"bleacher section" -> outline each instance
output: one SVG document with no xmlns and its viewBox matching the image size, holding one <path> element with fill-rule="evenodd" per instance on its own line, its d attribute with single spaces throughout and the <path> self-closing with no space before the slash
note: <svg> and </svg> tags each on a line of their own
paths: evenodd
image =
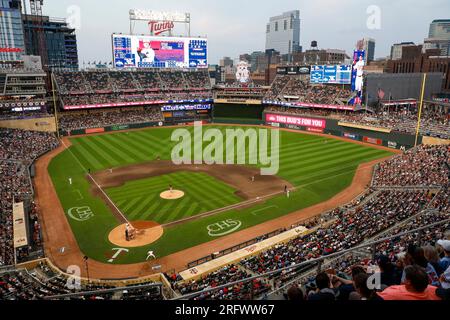
<svg viewBox="0 0 450 320">
<path fill-rule="evenodd" d="M 212 98 L 211 86 L 208 73 L 202 70 L 188 71 L 162 70 L 150 70 L 146 71 L 92 71 L 70 72 L 58 72 L 54 74 L 63 108 L 72 109 L 79 109 L 75 106 L 112 107 L 125 106 L 134 103 L 133 105 L 144 105 L 165 102 L 174 100 L 181 101 L 208 99 Z"/>
</svg>

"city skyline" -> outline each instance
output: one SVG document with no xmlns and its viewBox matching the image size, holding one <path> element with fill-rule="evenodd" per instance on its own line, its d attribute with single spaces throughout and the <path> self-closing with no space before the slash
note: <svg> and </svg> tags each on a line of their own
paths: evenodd
<svg viewBox="0 0 450 320">
<path fill-rule="evenodd" d="M 104 3 L 84 0 L 77 1 L 61 0 L 47 0 L 44 4 L 44 14 L 54 17 L 68 18 L 75 7 L 80 9 L 80 27 L 76 32 L 79 45 L 80 66 L 83 62 L 94 61 L 111 62 L 111 33 L 129 33 L 128 10 L 134 8 L 139 8 L 166 11 L 190 12 L 192 21 L 191 26 L 191 36 L 207 36 L 209 41 L 209 64 L 217 64 L 224 55 L 236 58 L 241 54 L 264 50 L 266 33 L 265 28 L 269 17 L 290 10 L 300 10 L 301 28 L 301 45 L 305 51 L 309 48 L 312 40 L 318 41 L 319 48 L 343 49 L 349 54 L 354 48 L 356 41 L 365 37 L 375 38 L 377 44 L 375 54 L 376 58 L 389 56 L 392 44 L 404 41 L 422 42 L 428 35 L 430 23 L 435 19 L 445 18 L 440 13 L 450 11 L 450 2 L 443 0 L 438 0 L 421 3 L 411 6 L 407 0 L 389 1 L 385 0 L 351 3 L 355 1 L 342 1 L 338 3 L 330 0 L 323 0 L 312 3 L 300 3 L 289 0 L 282 0 L 259 7 L 255 7 L 255 1 L 238 2 L 234 1 L 210 3 L 204 0 L 195 0 L 188 3 L 172 0 L 161 3 L 149 4 L 143 1 L 133 0 L 126 2 L 113 0 L 108 2 L 108 10 L 104 10 Z M 368 17 L 367 10 L 372 4 L 379 7 L 381 15 L 381 28 L 373 30 L 367 28 Z M 148 33 L 146 24 L 136 25 L 135 33 Z M 176 28 L 176 33 L 181 34 L 184 28 Z M 407 19 L 412 15 L 416 19 Z"/>
</svg>

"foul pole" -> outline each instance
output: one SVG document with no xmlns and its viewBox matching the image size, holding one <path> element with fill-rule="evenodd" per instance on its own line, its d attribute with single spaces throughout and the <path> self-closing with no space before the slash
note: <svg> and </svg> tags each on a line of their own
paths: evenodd
<svg viewBox="0 0 450 320">
<path fill-rule="evenodd" d="M 420 129 L 421 116 L 423 104 L 424 94 L 425 90 L 425 86 L 427 75 L 425 72 L 423 76 L 422 86 L 421 95 L 418 113 L 418 120 L 416 129 L 415 142 L 414 146 L 416 147 L 417 145 L 418 137 Z"/>
</svg>

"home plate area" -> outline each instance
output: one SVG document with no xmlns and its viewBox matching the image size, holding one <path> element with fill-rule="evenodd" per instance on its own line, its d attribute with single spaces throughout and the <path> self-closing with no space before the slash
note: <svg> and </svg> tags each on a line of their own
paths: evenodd
<svg viewBox="0 0 450 320">
<path fill-rule="evenodd" d="M 126 230 L 127 224 L 125 223 L 118 226 L 112 230 L 109 234 L 108 238 L 110 242 L 118 246 L 126 248 L 141 247 L 152 243 L 158 240 L 163 234 L 163 227 L 159 224 L 155 222 L 151 221 L 136 221 L 130 223 L 134 232 L 134 236 L 130 236 L 128 240 L 126 238 Z"/>
</svg>

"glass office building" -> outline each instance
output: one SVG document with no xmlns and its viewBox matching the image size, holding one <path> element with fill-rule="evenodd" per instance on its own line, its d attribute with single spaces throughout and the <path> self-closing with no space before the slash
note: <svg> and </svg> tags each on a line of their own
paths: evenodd
<svg viewBox="0 0 450 320">
<path fill-rule="evenodd" d="M 27 54 L 32 55 L 39 55 L 42 57 L 43 65 L 52 70 L 63 70 L 67 69 L 78 70 L 79 62 L 78 63 L 77 42 L 75 33 L 75 29 L 69 27 L 64 19 L 49 18 L 48 16 L 44 16 L 40 17 L 36 16 L 24 15 L 24 22 L 26 50 Z M 44 40 L 44 47 L 39 44 Z"/>
<path fill-rule="evenodd" d="M 284 12 L 282 15 L 271 17 L 269 22 L 266 26 L 266 50 L 273 49 L 283 55 L 291 56 L 292 53 L 301 51 L 300 40 L 300 10 L 293 10 L 295 11 Z"/>
<path fill-rule="evenodd" d="M 21 0 L 0 0 L 0 61 L 17 61 L 21 60 L 21 57 L 25 52 L 24 33 L 21 12 Z"/>
</svg>

